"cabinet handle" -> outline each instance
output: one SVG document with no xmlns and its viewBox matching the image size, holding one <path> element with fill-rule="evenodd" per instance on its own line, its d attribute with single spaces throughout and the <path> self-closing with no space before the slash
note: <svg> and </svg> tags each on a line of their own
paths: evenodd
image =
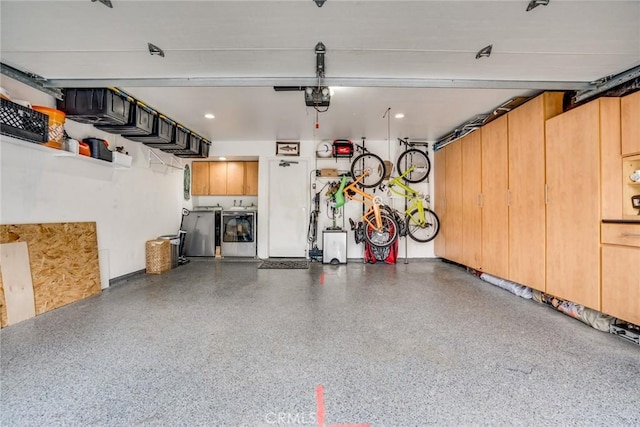
<svg viewBox="0 0 640 427">
<path fill-rule="evenodd" d="M 509 190 L 507 190 L 507 206 L 510 206 L 511 204 L 511 191 Z"/>
<path fill-rule="evenodd" d="M 621 236 L 619 237 L 631 237 L 640 238 L 640 234 L 634 233 L 623 233 L 619 235 Z"/>
<path fill-rule="evenodd" d="M 479 207 L 482 208 L 482 194 L 478 194 L 478 197 L 477 202 Z"/>
<path fill-rule="evenodd" d="M 544 195 L 545 205 L 548 204 L 548 186 L 549 185 L 545 184 L 544 191 Z"/>
</svg>

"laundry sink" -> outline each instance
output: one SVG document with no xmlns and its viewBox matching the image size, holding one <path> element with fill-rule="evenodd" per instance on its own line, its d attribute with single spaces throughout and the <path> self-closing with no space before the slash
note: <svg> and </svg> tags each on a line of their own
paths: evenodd
<svg viewBox="0 0 640 427">
<path fill-rule="evenodd" d="M 257 206 L 235 206 L 228 208 L 225 210 L 229 211 L 248 210 L 254 211 L 257 210 Z"/>
</svg>

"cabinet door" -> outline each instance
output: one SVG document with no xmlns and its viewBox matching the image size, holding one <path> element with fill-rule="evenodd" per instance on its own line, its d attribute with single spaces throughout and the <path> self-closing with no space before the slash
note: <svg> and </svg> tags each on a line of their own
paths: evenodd
<svg viewBox="0 0 640 427">
<path fill-rule="evenodd" d="M 547 121 L 546 130 L 547 225 L 546 230 L 547 261 L 546 266 L 546 292 L 558 297 L 598 310 L 600 309 L 600 166 L 600 102 L 596 100 Z"/>
<path fill-rule="evenodd" d="M 621 110 L 622 118 L 621 122 L 622 126 L 622 155 L 625 156 L 636 154 L 640 154 L 640 92 L 635 93 L 621 98 Z"/>
<path fill-rule="evenodd" d="M 250 161 L 245 162 L 245 195 L 258 195 L 258 185 L 259 175 L 258 162 Z"/>
<path fill-rule="evenodd" d="M 509 280 L 543 291 L 545 290 L 545 134 L 545 120 L 562 112 L 562 94 L 554 93 L 545 93 L 508 113 L 508 124 L 509 192 Z"/>
<path fill-rule="evenodd" d="M 445 189 L 446 185 L 446 147 L 435 152 L 434 157 L 434 209 L 438 216 L 440 221 L 440 230 L 434 241 L 434 251 L 437 256 L 444 258 L 446 258 L 446 249 L 445 230 L 447 221 Z"/>
<path fill-rule="evenodd" d="M 191 166 L 192 180 L 192 185 L 191 187 L 192 195 L 209 195 L 209 162 L 198 162 L 194 161 Z"/>
<path fill-rule="evenodd" d="M 227 162 L 209 162 L 209 195 L 227 195 Z"/>
<path fill-rule="evenodd" d="M 227 195 L 243 195 L 245 186 L 245 162 L 227 162 L 227 172 L 226 176 L 227 184 Z"/>
<path fill-rule="evenodd" d="M 462 264 L 477 270 L 481 269 L 482 251 L 482 212 L 480 204 L 481 190 L 481 131 L 474 131 L 460 140 L 462 163 L 462 240 Z"/>
<path fill-rule="evenodd" d="M 487 273 L 502 278 L 508 277 L 508 248 L 509 242 L 508 227 L 506 223 L 509 214 L 507 202 L 508 180 L 508 139 L 507 116 L 503 116 L 482 127 L 482 257 L 482 270 Z"/>
<path fill-rule="evenodd" d="M 462 224 L 463 220 L 462 205 L 462 153 L 460 140 L 446 146 L 445 186 L 446 202 L 446 220 L 444 226 L 445 230 L 446 254 L 446 258 L 459 263 L 463 263 L 463 251 L 462 247 L 463 243 Z"/>
<path fill-rule="evenodd" d="M 602 312 L 640 326 L 640 248 L 608 245 L 602 245 Z"/>
</svg>

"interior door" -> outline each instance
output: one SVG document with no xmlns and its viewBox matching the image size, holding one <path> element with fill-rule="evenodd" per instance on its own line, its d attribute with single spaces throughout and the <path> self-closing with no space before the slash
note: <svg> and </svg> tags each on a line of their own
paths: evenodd
<svg viewBox="0 0 640 427">
<path fill-rule="evenodd" d="M 270 161 L 269 170 L 269 209 L 268 213 L 269 243 L 269 257 L 306 258 L 307 240 L 307 231 L 309 190 L 307 164 L 306 160 L 285 160 L 275 159 Z"/>
</svg>

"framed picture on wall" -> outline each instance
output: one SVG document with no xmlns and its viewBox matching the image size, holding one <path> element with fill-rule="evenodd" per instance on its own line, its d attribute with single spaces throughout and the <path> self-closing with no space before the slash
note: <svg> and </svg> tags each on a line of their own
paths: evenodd
<svg viewBox="0 0 640 427">
<path fill-rule="evenodd" d="M 276 142 L 276 156 L 300 156 L 300 142 Z"/>
</svg>

